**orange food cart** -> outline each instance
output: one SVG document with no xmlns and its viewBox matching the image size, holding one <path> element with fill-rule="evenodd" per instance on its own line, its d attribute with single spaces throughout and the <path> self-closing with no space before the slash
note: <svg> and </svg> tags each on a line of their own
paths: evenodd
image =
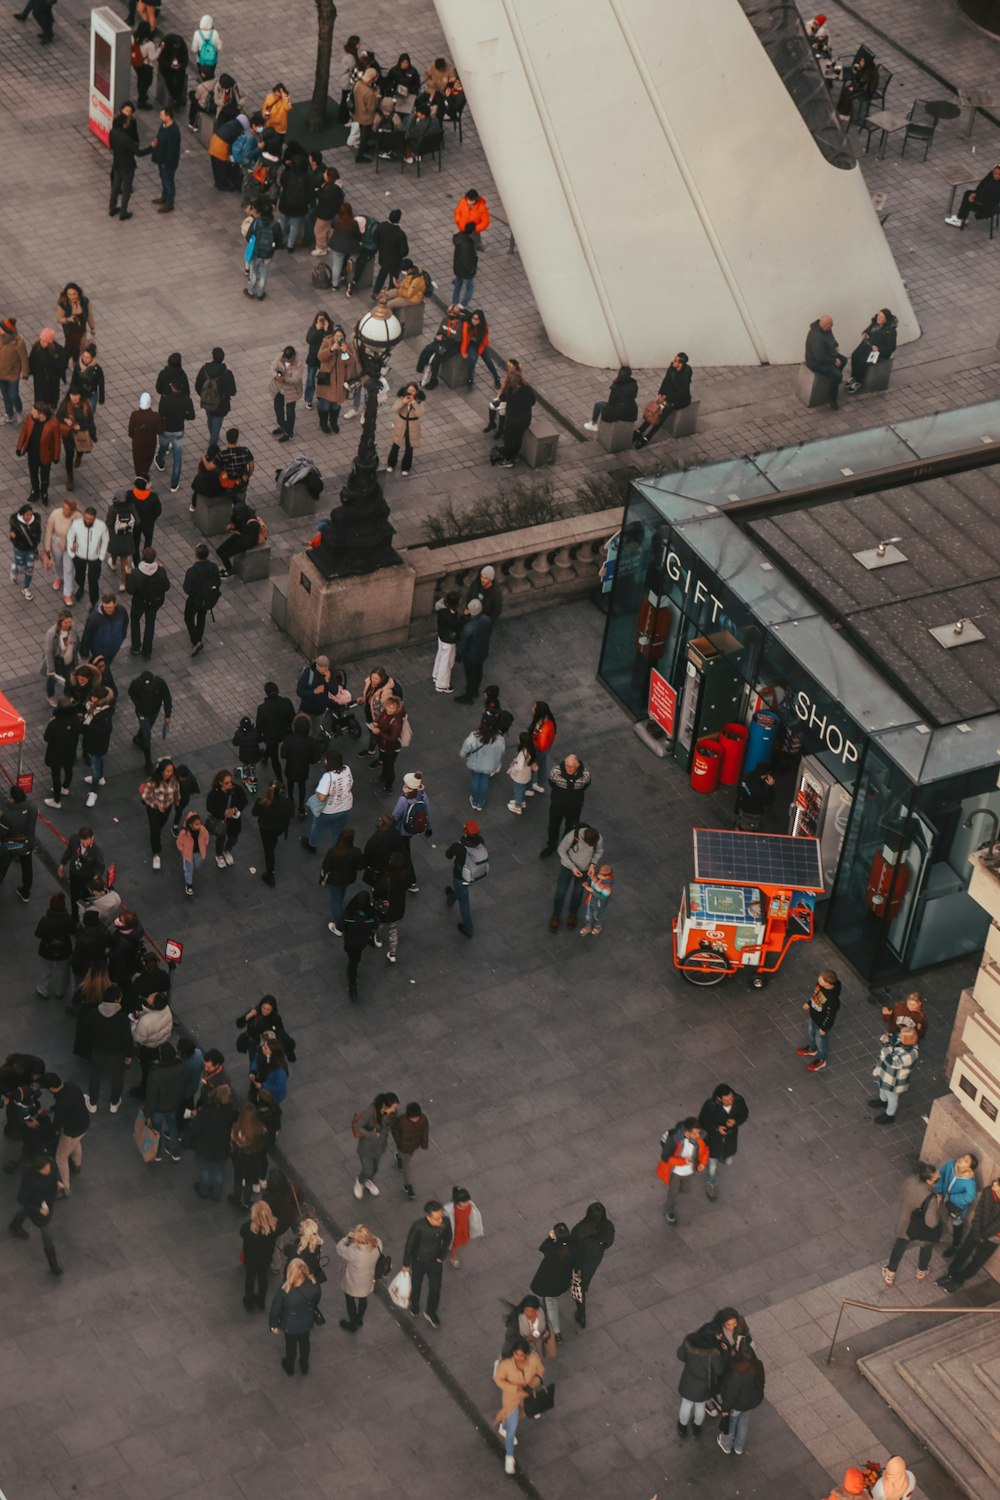
<svg viewBox="0 0 1000 1500">
<path fill-rule="evenodd" d="M 699 986 L 715 985 L 730 975 L 744 971 L 753 987 L 760 988 L 780 967 L 792 943 L 813 937 L 815 899 L 824 892 L 819 839 L 728 830 L 693 829 L 694 879 L 684 887 L 679 915 L 672 922 L 674 963 L 688 981 Z"/>
</svg>

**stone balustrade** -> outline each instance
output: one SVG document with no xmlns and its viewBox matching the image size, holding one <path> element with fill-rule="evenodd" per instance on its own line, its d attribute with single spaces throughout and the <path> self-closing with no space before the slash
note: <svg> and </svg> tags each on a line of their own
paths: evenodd
<svg viewBox="0 0 1000 1500">
<path fill-rule="evenodd" d="M 453 589 L 464 598 L 480 569 L 488 564 L 496 568 L 496 584 L 504 594 L 503 617 L 529 612 L 563 600 L 585 597 L 596 588 L 603 557 L 603 545 L 621 526 L 621 510 L 615 509 L 562 519 L 530 528 L 437 547 L 424 546 L 409 548 L 402 554 L 404 562 L 415 571 L 415 582 L 410 628 L 411 640 L 435 634 L 434 605 L 437 599 Z"/>
</svg>

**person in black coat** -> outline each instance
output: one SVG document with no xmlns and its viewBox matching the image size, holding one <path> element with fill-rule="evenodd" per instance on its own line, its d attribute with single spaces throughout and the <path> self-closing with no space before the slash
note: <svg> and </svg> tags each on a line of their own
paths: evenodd
<svg viewBox="0 0 1000 1500">
<path fill-rule="evenodd" d="M 812 372 L 822 376 L 830 382 L 830 395 L 829 404 L 832 410 L 838 410 L 839 388 L 847 361 L 846 357 L 839 353 L 839 347 L 833 331 L 833 318 L 829 315 L 823 315 L 810 325 L 805 344 L 804 364 Z"/>
<path fill-rule="evenodd" d="M 561 837 L 572 830 L 581 822 L 585 796 L 591 781 L 591 772 L 577 755 L 569 754 L 548 773 L 550 798 L 547 839 L 539 857 L 547 857 L 556 852 Z"/>
<path fill-rule="evenodd" d="M 454 699 L 456 703 L 471 704 L 477 700 L 481 684 L 485 662 L 489 655 L 493 620 L 484 613 L 482 601 L 473 597 L 466 605 L 465 616 L 457 646 L 457 658 L 462 664 L 465 677 L 465 692 Z"/>
<path fill-rule="evenodd" d="M 122 993 L 116 984 L 109 988 L 103 1001 L 96 1006 L 89 1006 L 81 1014 L 81 1028 L 89 1060 L 88 1090 L 85 1100 L 88 1110 L 96 1114 L 99 1101 L 101 1079 L 106 1076 L 108 1080 L 111 1113 L 117 1113 L 121 1102 L 125 1067 L 131 1059 L 134 1048 L 129 1017 L 122 1003 Z"/>
<path fill-rule="evenodd" d="M 626 421 L 633 424 L 638 418 L 637 398 L 638 394 L 638 386 L 628 365 L 623 365 L 619 369 L 611 385 L 607 401 L 594 403 L 591 421 L 584 424 L 585 430 L 597 432 L 599 421 L 610 422 Z"/>
<path fill-rule="evenodd" d="M 52 1118 L 59 1135 L 55 1153 L 55 1164 L 60 1186 L 66 1196 L 70 1194 L 70 1175 L 72 1171 L 79 1173 L 82 1169 L 83 1159 L 82 1142 L 90 1123 L 89 1114 L 82 1091 L 76 1083 L 64 1081 L 57 1073 L 49 1072 L 42 1076 L 41 1087 L 50 1093 L 54 1101 Z"/>
<path fill-rule="evenodd" d="M 242 824 L 242 815 L 247 806 L 248 798 L 243 788 L 235 783 L 232 773 L 224 769 L 216 773 L 206 800 L 206 811 L 211 822 L 209 826 L 215 837 L 215 859 L 219 869 L 234 866 L 235 860 L 232 852 L 239 838 Z"/>
<path fill-rule="evenodd" d="M 191 657 L 197 656 L 204 648 L 204 633 L 207 614 L 213 609 L 221 594 L 222 573 L 216 564 L 210 560 L 208 543 L 199 543 L 195 549 L 195 561 L 185 574 L 182 587 L 186 597 L 184 620 L 192 646 Z"/>
<path fill-rule="evenodd" d="M 655 402 L 659 410 L 653 421 L 647 420 L 644 411 L 644 419 L 633 434 L 633 447 L 642 448 L 655 436 L 665 419 L 673 411 L 685 408 L 691 404 L 691 385 L 693 373 L 686 353 L 680 352 L 675 355 L 660 384 Z"/>
<path fill-rule="evenodd" d="M 887 308 L 882 308 L 873 317 L 861 336 L 861 340 L 851 355 L 851 377 L 846 386 L 847 391 L 853 394 L 860 390 L 863 377 L 868 364 L 891 359 L 897 347 L 897 317 Z M 873 353 L 877 355 L 877 360 L 872 360 Z"/>
<path fill-rule="evenodd" d="M 52 795 L 44 799 L 44 805 L 59 810 L 62 805 L 61 798 L 64 787 L 67 792 L 71 784 L 81 728 L 81 722 L 77 703 L 67 696 L 59 699 L 44 732 L 45 751 L 44 762 L 50 771 L 52 780 Z"/>
<path fill-rule="evenodd" d="M 200 1103 L 191 1125 L 188 1139 L 197 1161 L 196 1193 L 202 1198 L 221 1201 L 225 1183 L 225 1165 L 229 1158 L 231 1149 L 231 1131 L 239 1113 L 238 1108 L 233 1104 L 231 1087 L 226 1083 L 212 1089 L 204 1103 Z"/>
<path fill-rule="evenodd" d="M 248 1312 L 257 1307 L 263 1310 L 268 1287 L 268 1275 L 277 1237 L 277 1223 L 268 1205 L 261 1200 L 253 1205 L 250 1218 L 241 1225 L 240 1231 L 243 1247 L 244 1277 L 244 1292 L 243 1303 Z"/>
<path fill-rule="evenodd" d="M 720 1083 L 702 1107 L 697 1121 L 705 1134 L 704 1138 L 709 1150 L 709 1160 L 705 1183 L 707 1196 L 713 1200 L 717 1197 L 717 1176 L 720 1162 L 731 1165 L 738 1148 L 739 1127 L 747 1121 L 749 1113 L 745 1100 L 726 1083 Z"/>
<path fill-rule="evenodd" d="M 255 721 L 257 736 L 264 748 L 262 759 L 269 758 L 276 780 L 283 780 L 279 757 L 279 750 L 286 736 L 290 733 L 295 715 L 294 705 L 290 699 L 280 694 L 278 684 L 270 680 L 264 684 L 265 699 L 257 706 Z"/>
<path fill-rule="evenodd" d="M 161 186 L 161 194 L 158 200 L 160 213 L 172 213 L 175 206 L 175 175 L 181 156 L 181 131 L 174 118 L 173 107 L 164 106 L 160 111 L 160 125 L 152 142 L 151 153 L 153 163 L 158 167 Z M 171 37 L 168 38 L 160 58 L 160 68 L 164 69 L 164 60 Z M 181 38 L 172 38 L 183 47 L 186 61 L 187 49 Z M 181 74 L 182 94 L 183 98 L 183 74 Z M 175 96 L 174 105 L 180 101 Z M 169 79 L 170 75 L 165 73 L 165 77 Z"/>
<path fill-rule="evenodd" d="M 137 158 L 151 155 L 153 147 L 140 148 L 134 106 L 128 101 L 116 118 L 109 134 L 109 145 L 112 155 L 111 184 L 109 207 L 109 216 L 117 216 L 122 220 L 131 219 L 132 215 L 128 207 L 133 188 Z"/>
<path fill-rule="evenodd" d="M 237 1039 L 237 1050 L 252 1058 L 258 1051 L 261 1037 L 267 1032 L 271 1032 L 282 1047 L 289 1062 L 295 1062 L 295 1042 L 284 1026 L 275 997 L 267 993 L 256 1004 L 236 1019 L 237 1030 L 247 1033 Z"/>
<path fill-rule="evenodd" d="M 18 1210 L 9 1224 L 9 1232 L 17 1238 L 28 1239 L 29 1235 L 24 1226 L 26 1219 L 39 1229 L 44 1252 L 52 1274 L 58 1276 L 63 1273 L 51 1235 L 52 1215 L 57 1197 L 58 1177 L 53 1162 L 46 1158 L 29 1158 L 24 1161 L 18 1193 Z"/>
<path fill-rule="evenodd" d="M 41 963 L 35 994 L 45 1000 L 52 992 L 59 998 L 65 995 L 68 984 L 73 946 L 73 918 L 66 908 L 65 892 L 58 891 L 50 898 L 49 907 L 35 929 L 35 935 L 39 942 L 38 953 Z"/>
<path fill-rule="evenodd" d="M 131 571 L 126 578 L 126 589 L 131 601 L 130 624 L 132 656 L 140 654 L 148 661 L 151 657 L 157 616 L 170 588 L 170 580 L 166 569 L 158 562 L 155 548 L 148 546 L 143 549 L 139 566 Z"/>
<path fill-rule="evenodd" d="M 543 1299 L 547 1319 L 558 1343 L 562 1341 L 558 1299 L 570 1288 L 573 1270 L 573 1251 L 570 1244 L 570 1231 L 565 1223 L 560 1222 L 555 1224 L 538 1249 L 543 1259 L 530 1285 L 530 1290 Z"/>
<path fill-rule="evenodd" d="M 398 852 L 391 855 L 385 870 L 377 879 L 373 891 L 373 895 L 382 925 L 379 937 L 379 945 L 385 944 L 387 961 L 395 964 L 398 945 L 398 925 L 405 916 L 407 891 L 411 882 L 412 868 L 407 854 Z"/>
<path fill-rule="evenodd" d="M 373 297 L 377 297 L 387 279 L 393 283 L 400 277 L 402 262 L 409 252 L 408 239 L 400 224 L 402 211 L 397 208 L 390 211 L 387 221 L 383 221 L 376 227 L 374 239 L 378 255 L 379 269 L 372 291 Z"/>
<path fill-rule="evenodd" d="M 264 855 L 265 871 L 262 877 L 263 882 L 273 888 L 276 884 L 274 866 L 276 846 L 279 838 L 286 835 L 294 812 L 294 802 L 285 794 L 281 780 L 276 780 L 255 800 L 251 815 L 257 819 Z"/>
<path fill-rule="evenodd" d="M 717 1393 L 729 1365 L 729 1356 L 719 1347 L 716 1324 L 712 1322 L 704 1325 L 684 1339 L 677 1350 L 677 1356 L 684 1366 L 678 1388 L 681 1399 L 678 1416 L 678 1432 L 680 1437 L 687 1438 L 689 1423 L 693 1422 L 693 1430 L 696 1437 L 700 1437 L 705 1417 L 705 1408 L 709 1397 Z"/>
<path fill-rule="evenodd" d="M 168 357 L 166 365 L 157 376 L 154 389 L 157 395 L 162 396 L 168 393 L 172 389 L 186 396 L 190 395 L 190 382 L 187 374 L 183 367 L 181 352 L 173 352 Z"/>
<path fill-rule="evenodd" d="M 453 236 L 453 284 L 452 303 L 468 307 L 473 300 L 478 263 L 477 233 L 475 224 L 470 221 Z"/>
<path fill-rule="evenodd" d="M 341 931 L 348 962 L 348 991 L 351 1002 L 358 999 L 357 976 L 362 954 L 368 946 L 376 946 L 379 923 L 379 915 L 370 891 L 362 890 L 353 896 L 346 906 L 341 919 Z"/>
<path fill-rule="evenodd" d="M 84 911 L 74 942 L 70 966 L 72 976 L 78 986 L 89 972 L 106 968 L 109 945 L 109 934 L 97 911 Z"/>
<path fill-rule="evenodd" d="M 284 781 L 292 798 L 297 796 L 298 806 L 298 816 L 303 819 L 306 815 L 305 802 L 306 785 L 310 769 L 320 758 L 323 749 L 318 739 L 312 735 L 312 722 L 308 715 L 299 712 L 293 720 L 291 733 L 286 736 L 280 745 L 280 755 L 285 767 Z"/>
<path fill-rule="evenodd" d="M 719 1400 L 723 1408 L 725 1419 L 717 1438 L 718 1445 L 725 1452 L 740 1455 L 745 1451 L 750 1412 L 762 1404 L 764 1398 L 765 1374 L 763 1365 L 753 1352 L 747 1351 L 738 1355 L 723 1378 Z"/>
<path fill-rule="evenodd" d="M 536 397 L 533 387 L 524 380 L 522 371 L 518 368 L 513 371 L 509 370 L 497 398 L 506 405 L 503 434 L 502 457 L 499 462 L 500 467 L 513 467 L 522 444 L 524 436 L 530 426 Z"/>
<path fill-rule="evenodd" d="M 102 852 L 96 843 L 93 828 L 84 825 L 69 839 L 61 862 L 57 869 L 57 878 L 61 881 L 69 872 L 71 910 L 75 912 L 77 903 L 83 900 L 89 889 L 90 883 L 96 875 L 103 875 L 106 869 L 106 863 Z"/>
<path fill-rule="evenodd" d="M 605 1251 L 613 1245 L 616 1233 L 614 1224 L 608 1217 L 604 1205 L 595 1201 L 589 1206 L 585 1216 L 571 1230 L 569 1240 L 574 1275 L 579 1275 L 580 1295 L 574 1314 L 575 1320 L 581 1329 L 586 1328 L 586 1295 L 591 1281 L 603 1259 Z"/>
</svg>

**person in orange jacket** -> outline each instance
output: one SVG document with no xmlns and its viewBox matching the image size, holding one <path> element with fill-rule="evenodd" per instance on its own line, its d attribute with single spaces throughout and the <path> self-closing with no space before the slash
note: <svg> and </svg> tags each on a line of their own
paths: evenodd
<svg viewBox="0 0 1000 1500">
<path fill-rule="evenodd" d="M 51 407 L 43 403 L 35 403 L 25 418 L 18 440 L 16 449 L 18 456 L 27 456 L 31 486 L 30 501 L 48 505 L 49 480 L 51 465 L 59 461 L 61 454 L 61 430 L 59 422 L 55 418 Z"/>
<path fill-rule="evenodd" d="M 466 224 L 472 222 L 475 226 L 478 237 L 490 226 L 491 218 L 487 202 L 475 188 L 467 190 L 454 209 L 454 220 L 459 231 L 463 231 Z"/>
<path fill-rule="evenodd" d="M 675 1210 L 679 1193 L 687 1191 L 691 1176 L 706 1170 L 710 1154 L 697 1118 L 692 1116 L 681 1121 L 661 1138 L 661 1160 L 657 1168 L 657 1174 L 667 1187 L 667 1197 L 664 1217 L 667 1224 L 676 1225 L 678 1221 Z"/>
</svg>

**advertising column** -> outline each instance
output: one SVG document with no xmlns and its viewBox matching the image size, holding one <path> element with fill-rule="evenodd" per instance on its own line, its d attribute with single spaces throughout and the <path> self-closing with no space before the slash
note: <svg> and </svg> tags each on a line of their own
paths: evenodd
<svg viewBox="0 0 1000 1500">
<path fill-rule="evenodd" d="M 88 119 L 90 129 L 106 146 L 114 119 L 129 96 L 131 84 L 130 60 L 131 32 L 127 23 L 109 8 L 103 7 L 91 11 L 91 34 Z"/>
</svg>

